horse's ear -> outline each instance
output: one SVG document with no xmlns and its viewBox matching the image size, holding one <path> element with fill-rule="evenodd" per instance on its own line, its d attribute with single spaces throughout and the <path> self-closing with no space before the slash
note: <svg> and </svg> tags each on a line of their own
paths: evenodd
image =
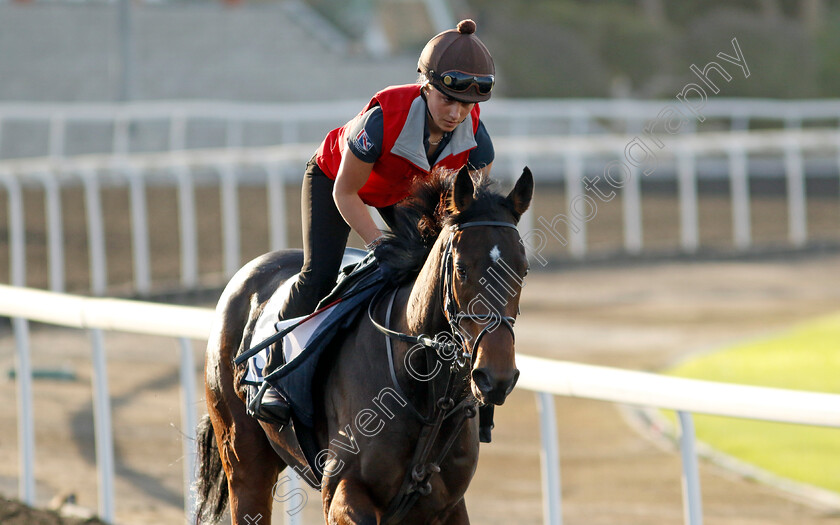
<svg viewBox="0 0 840 525">
<path fill-rule="evenodd" d="M 522 174 L 516 183 L 514 188 L 506 198 L 512 203 L 514 209 L 518 216 L 517 218 L 522 216 L 528 208 L 532 199 L 534 187 L 534 182 L 532 174 L 528 167 L 525 167 Z"/>
<path fill-rule="evenodd" d="M 465 211 L 472 203 L 474 199 L 474 187 L 472 179 L 466 166 L 464 166 L 457 174 L 450 196 L 450 207 L 459 213 Z"/>
</svg>

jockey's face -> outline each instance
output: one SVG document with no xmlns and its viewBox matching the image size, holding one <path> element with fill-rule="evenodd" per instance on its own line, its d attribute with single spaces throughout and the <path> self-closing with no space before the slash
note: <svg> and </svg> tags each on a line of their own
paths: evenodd
<svg viewBox="0 0 840 525">
<path fill-rule="evenodd" d="M 438 133 L 451 132 L 468 116 L 475 104 L 456 101 L 429 85 L 426 94 L 427 105 L 431 119 L 429 123 L 430 132 Z"/>
</svg>

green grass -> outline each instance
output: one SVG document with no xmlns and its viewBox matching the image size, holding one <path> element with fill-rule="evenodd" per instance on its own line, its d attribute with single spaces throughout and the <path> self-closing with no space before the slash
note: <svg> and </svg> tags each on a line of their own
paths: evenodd
<svg viewBox="0 0 840 525">
<path fill-rule="evenodd" d="M 725 382 L 834 393 L 840 393 L 840 312 L 797 326 L 772 338 L 738 345 L 692 360 L 665 373 L 676 376 Z M 696 415 L 695 422 L 698 439 L 725 453 L 784 477 L 822 487 L 840 493 L 840 429 L 774 423 L 710 416 Z"/>
</svg>

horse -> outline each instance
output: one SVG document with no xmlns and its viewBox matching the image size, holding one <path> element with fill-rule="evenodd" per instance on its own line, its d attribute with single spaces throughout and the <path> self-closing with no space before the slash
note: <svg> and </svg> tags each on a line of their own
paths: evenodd
<svg viewBox="0 0 840 525">
<path fill-rule="evenodd" d="M 316 459 L 325 521 L 331 525 L 420 524 L 469 524 L 464 497 L 477 466 L 479 447 L 477 407 L 501 405 L 518 381 L 513 324 L 519 312 L 519 297 L 529 265 L 516 225 L 532 200 L 534 181 L 526 167 L 507 196 L 495 191 L 489 177 L 472 178 L 467 170 L 425 185 L 395 210 L 397 226 L 386 244 L 392 256 L 388 264 L 409 274 L 406 282 L 380 291 L 354 323 L 330 344 L 331 360 L 318 371 L 314 400 L 319 413 L 313 431 L 321 451 Z M 205 386 L 207 412 L 196 431 L 199 448 L 196 523 L 220 520 L 229 502 L 231 521 L 236 525 L 252 523 L 257 515 L 269 521 L 278 477 L 287 466 L 304 473 L 308 468 L 291 426 L 279 427 L 255 419 L 246 414 L 244 371 L 233 363 L 235 356 L 251 347 L 254 326 L 267 300 L 281 283 L 297 274 L 303 261 L 299 250 L 267 253 L 244 266 L 231 280 L 220 297 L 206 355 Z"/>
</svg>

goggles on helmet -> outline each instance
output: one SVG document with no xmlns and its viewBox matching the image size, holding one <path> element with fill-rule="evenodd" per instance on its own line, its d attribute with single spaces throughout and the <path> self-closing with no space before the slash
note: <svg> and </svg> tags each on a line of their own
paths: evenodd
<svg viewBox="0 0 840 525">
<path fill-rule="evenodd" d="M 479 94 L 484 95 L 489 94 L 494 87 L 495 81 L 494 75 L 475 75 L 454 70 L 439 74 L 430 70 L 430 76 L 443 87 L 457 93 L 466 92 L 471 86 L 475 85 Z"/>
</svg>

